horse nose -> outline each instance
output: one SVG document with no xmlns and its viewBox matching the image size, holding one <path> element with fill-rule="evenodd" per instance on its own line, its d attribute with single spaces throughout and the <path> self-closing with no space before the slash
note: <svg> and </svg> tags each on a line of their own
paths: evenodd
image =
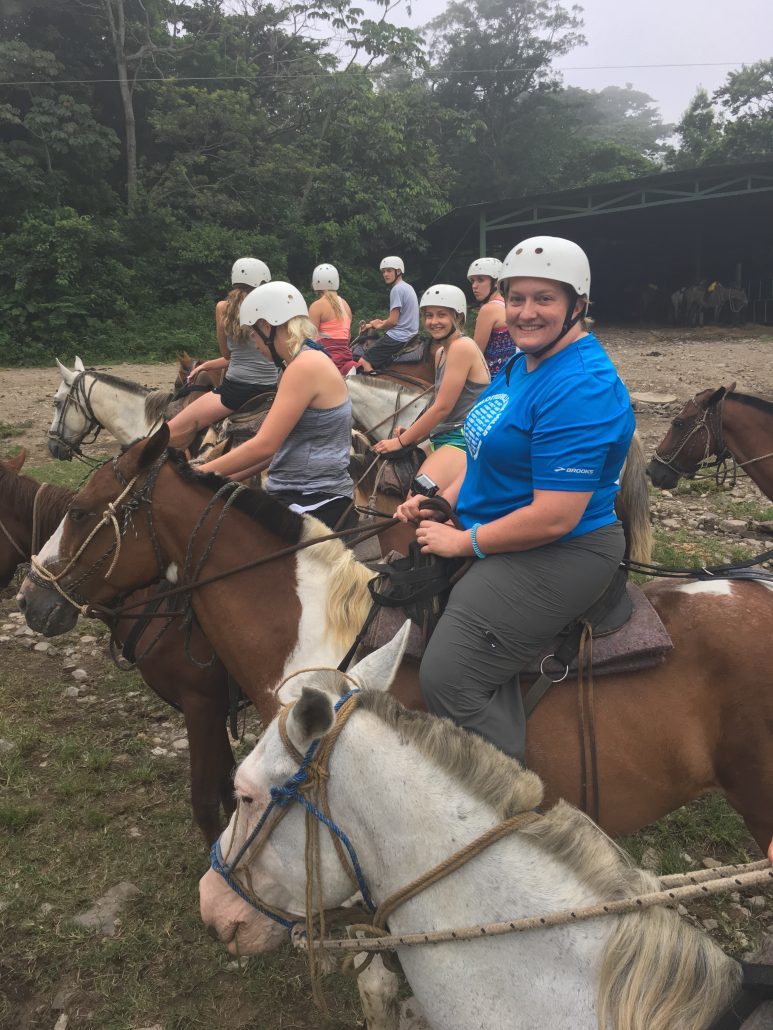
<svg viewBox="0 0 773 1030">
<path fill-rule="evenodd" d="M 218 932 L 213 925 L 207 925 L 206 931 L 211 938 L 219 942 L 220 938 Z"/>
<path fill-rule="evenodd" d="M 16 596 L 16 601 L 18 609 L 21 613 L 25 613 L 27 602 L 26 598 L 23 593 L 19 592 Z"/>
</svg>

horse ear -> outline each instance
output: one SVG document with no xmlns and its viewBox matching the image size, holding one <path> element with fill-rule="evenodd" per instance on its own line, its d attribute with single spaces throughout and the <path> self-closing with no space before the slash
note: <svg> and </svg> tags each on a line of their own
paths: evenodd
<svg viewBox="0 0 773 1030">
<path fill-rule="evenodd" d="M 74 362 L 74 367 L 75 371 L 83 372 L 86 371 L 85 367 L 80 357 L 76 355 Z"/>
<path fill-rule="evenodd" d="M 376 690 L 387 691 L 392 684 L 401 662 L 406 648 L 411 627 L 411 621 L 407 619 L 392 640 L 377 650 L 366 656 L 350 670 L 349 674 L 364 690 Z"/>
<path fill-rule="evenodd" d="M 19 452 L 15 456 L 8 459 L 7 460 L 6 464 L 12 468 L 15 472 L 19 473 L 24 464 L 27 456 L 27 452 L 25 448 L 21 448 Z"/>
<path fill-rule="evenodd" d="M 726 391 L 728 394 L 734 392 L 737 384 L 734 380 L 731 385 L 727 387 L 727 391 Z"/>
<path fill-rule="evenodd" d="M 57 359 L 55 360 L 63 380 L 68 387 L 72 386 L 75 376 L 75 372 L 70 370 Z"/>
<path fill-rule="evenodd" d="M 287 731 L 294 744 L 301 750 L 305 750 L 313 740 L 319 739 L 331 728 L 335 720 L 335 715 L 332 698 L 327 694 L 312 687 L 304 687 L 298 700 L 290 711 L 287 721 Z"/>
<path fill-rule="evenodd" d="M 140 455 L 139 462 L 139 468 L 145 468 L 154 463 L 163 453 L 167 448 L 169 444 L 169 430 L 168 425 L 165 421 L 152 435 L 148 437 Z"/>
<path fill-rule="evenodd" d="M 722 399 L 728 391 L 726 387 L 722 386 L 709 396 L 705 402 L 705 408 L 707 409 L 717 405 Z"/>
</svg>

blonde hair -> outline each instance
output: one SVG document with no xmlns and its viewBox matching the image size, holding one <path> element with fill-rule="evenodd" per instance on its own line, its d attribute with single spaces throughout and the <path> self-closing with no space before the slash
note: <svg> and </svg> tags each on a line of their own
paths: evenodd
<svg viewBox="0 0 773 1030">
<path fill-rule="evenodd" d="M 236 342 L 245 342 L 248 338 L 249 327 L 245 327 L 240 324 L 239 314 L 242 302 L 251 290 L 237 286 L 231 290 L 226 299 L 226 306 L 222 321 L 224 331 L 227 337 Z"/>
<path fill-rule="evenodd" d="M 344 311 L 341 300 L 336 291 L 332 290 L 326 290 L 322 291 L 319 291 L 322 299 L 326 300 L 330 305 L 336 318 L 340 319 L 344 317 Z"/>
<path fill-rule="evenodd" d="M 306 339 L 316 340 L 318 333 L 317 327 L 310 321 L 308 317 L 299 315 L 289 319 L 285 326 L 288 336 L 287 346 L 291 359 L 296 357 Z"/>
</svg>

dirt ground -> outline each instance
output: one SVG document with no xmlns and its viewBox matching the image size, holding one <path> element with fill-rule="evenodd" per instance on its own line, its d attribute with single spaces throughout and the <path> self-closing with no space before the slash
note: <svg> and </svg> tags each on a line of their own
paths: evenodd
<svg viewBox="0 0 773 1030">
<path fill-rule="evenodd" d="M 739 390 L 773 398 L 773 329 L 756 326 L 709 326 L 698 329 L 666 327 L 598 327 L 597 332 L 631 391 L 667 394 L 684 401 L 697 391 L 713 386 L 737 384 Z M 22 429 L 10 442 L 27 447 L 32 464 L 48 459 L 45 436 L 52 416 L 52 398 L 60 380 L 58 370 L 52 369 L 4 369 L 0 386 L 0 422 Z M 169 389 L 177 369 L 171 364 L 124 364 L 97 367 L 118 376 L 155 388 Z M 639 429 L 649 450 L 662 436 L 671 413 L 657 406 L 641 405 L 638 412 Z M 110 436 L 104 435 L 99 440 L 100 448 L 110 447 Z M 87 364 L 89 355 L 80 355 Z"/>
</svg>

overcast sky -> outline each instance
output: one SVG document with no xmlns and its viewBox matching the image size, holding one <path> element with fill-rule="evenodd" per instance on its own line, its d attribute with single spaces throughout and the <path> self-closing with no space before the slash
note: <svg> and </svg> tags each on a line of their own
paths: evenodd
<svg viewBox="0 0 773 1030">
<path fill-rule="evenodd" d="M 742 65 L 773 57 L 773 4 L 768 0 L 733 0 L 721 4 L 714 0 L 648 0 L 644 3 L 633 3 L 629 0 L 586 0 L 582 7 L 588 45 L 571 53 L 560 62 L 566 84 L 597 90 L 607 85 L 624 85 L 628 83 L 652 96 L 658 102 L 664 121 L 677 121 L 700 84 L 711 91 L 723 83 L 728 72 Z M 403 11 L 393 15 L 395 21 L 418 28 L 445 9 L 446 0 L 413 0 L 411 17 Z M 676 68 L 605 68 L 597 70 L 579 70 L 592 66 L 690 64 L 695 66 Z M 365 8 L 376 7 L 365 0 Z"/>
</svg>

